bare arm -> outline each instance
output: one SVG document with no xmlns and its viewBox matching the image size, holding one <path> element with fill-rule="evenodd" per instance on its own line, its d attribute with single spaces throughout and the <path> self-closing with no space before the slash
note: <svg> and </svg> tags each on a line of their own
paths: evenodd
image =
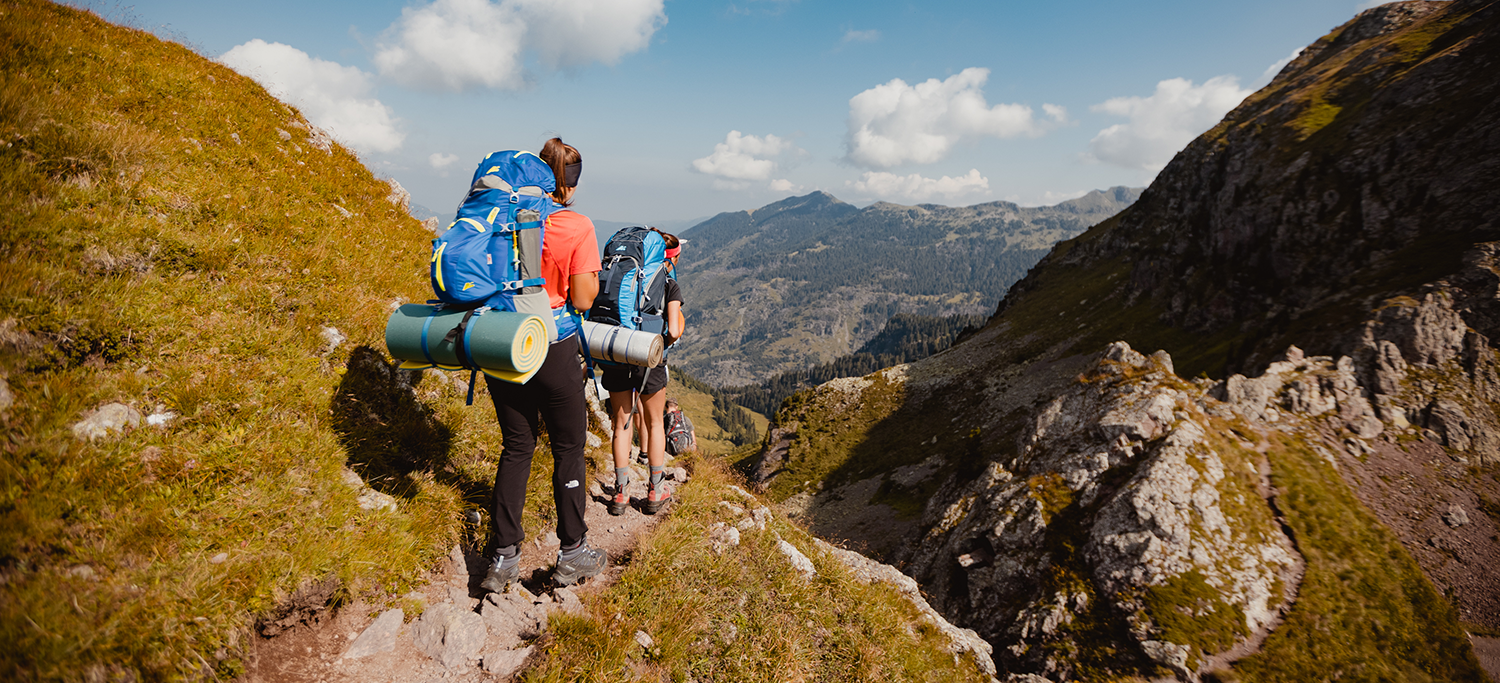
<svg viewBox="0 0 1500 683">
<path fill-rule="evenodd" d="M 666 308 L 667 330 L 668 344 L 673 343 L 682 337 L 685 327 L 685 319 L 681 311 L 682 302 L 678 301 L 669 301 Z"/>
<path fill-rule="evenodd" d="M 571 275 L 569 281 L 569 299 L 574 307 L 582 311 L 588 311 L 593 305 L 599 289 L 598 272 L 590 272 Z"/>
</svg>

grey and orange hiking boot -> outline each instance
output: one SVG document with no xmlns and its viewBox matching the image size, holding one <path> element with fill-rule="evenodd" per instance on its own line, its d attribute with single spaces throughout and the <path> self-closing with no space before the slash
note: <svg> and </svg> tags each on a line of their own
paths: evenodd
<svg viewBox="0 0 1500 683">
<path fill-rule="evenodd" d="M 671 502 L 672 498 L 670 491 L 667 491 L 665 486 L 658 486 L 650 489 L 643 505 L 643 510 L 646 514 L 653 515 L 657 513 L 661 508 Z"/>
<path fill-rule="evenodd" d="M 607 508 L 610 515 L 615 516 L 623 515 L 630 507 L 630 500 L 627 494 L 621 489 L 615 493 L 607 505 Z"/>
<path fill-rule="evenodd" d="M 571 548 L 560 549 L 557 564 L 552 577 L 562 586 L 572 585 L 580 580 L 598 575 L 608 564 L 606 553 L 602 550 L 590 547 L 586 539 L 582 539 Z"/>
</svg>

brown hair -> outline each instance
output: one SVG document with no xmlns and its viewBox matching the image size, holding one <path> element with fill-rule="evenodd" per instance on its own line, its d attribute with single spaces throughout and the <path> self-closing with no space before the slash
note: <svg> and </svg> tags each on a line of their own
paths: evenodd
<svg viewBox="0 0 1500 683">
<path fill-rule="evenodd" d="M 538 156 L 551 167 L 554 173 L 556 184 L 556 189 L 553 193 L 553 197 L 564 207 L 572 205 L 571 196 L 566 202 L 562 199 L 569 191 L 565 189 L 565 170 L 567 165 L 581 162 L 581 155 L 577 149 L 565 143 L 558 137 L 554 137 L 546 142 Z"/>
<path fill-rule="evenodd" d="M 661 235 L 664 240 L 666 249 L 672 249 L 678 247 L 680 243 L 679 238 L 669 233 L 660 230 L 652 226 L 651 230 Z"/>
</svg>

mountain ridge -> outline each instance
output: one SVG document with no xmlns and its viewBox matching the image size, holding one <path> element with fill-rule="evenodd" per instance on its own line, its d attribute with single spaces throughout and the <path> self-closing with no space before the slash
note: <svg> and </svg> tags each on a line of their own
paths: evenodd
<svg viewBox="0 0 1500 683">
<path fill-rule="evenodd" d="M 1180 680 L 1290 680 L 1342 676 L 1483 681 L 1466 634 L 1500 631 L 1500 515 L 1500 391 L 1494 302 L 1500 291 L 1500 236 L 1487 208 L 1500 201 L 1500 119 L 1494 74 L 1500 62 L 1500 10 L 1493 1 L 1397 2 L 1364 11 L 1313 44 L 1274 79 L 1178 154 L 1132 207 L 1057 246 L 1008 292 L 983 330 L 930 358 L 858 378 L 838 379 L 786 400 L 749 472 L 752 482 L 813 528 L 902 566 L 956 624 L 974 628 L 995 647 L 997 667 L 1027 681 L 1172 676 Z"/>
<path fill-rule="evenodd" d="M 694 228 L 678 268 L 686 296 L 689 334 L 674 350 L 674 360 L 710 383 L 726 386 L 745 384 L 851 353 L 898 312 L 929 316 L 988 314 L 994 301 L 1056 241 L 1073 236 L 1129 204 L 1140 190 L 1114 187 L 1049 207 L 1024 208 L 1002 201 L 959 207 L 879 203 L 860 209 L 821 191 L 784 199 L 754 211 L 725 212 Z"/>
</svg>

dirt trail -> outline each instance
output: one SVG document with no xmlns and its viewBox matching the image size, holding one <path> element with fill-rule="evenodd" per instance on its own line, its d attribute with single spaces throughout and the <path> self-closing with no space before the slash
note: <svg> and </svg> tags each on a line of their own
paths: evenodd
<svg viewBox="0 0 1500 683">
<path fill-rule="evenodd" d="M 527 642 L 535 638 L 549 615 L 566 610 L 583 609 L 579 597 L 597 593 L 618 579 L 640 536 L 671 512 L 671 506 L 652 517 L 640 512 L 646 490 L 639 478 L 626 489 L 632 498 L 632 509 L 618 517 L 610 516 L 605 506 L 611 487 L 598 480 L 591 486 L 591 501 L 585 514 L 590 544 L 606 551 L 611 563 L 603 574 L 565 590 L 550 579 L 559 544 L 554 532 L 523 543 L 521 583 L 488 600 L 479 585 L 486 573 L 486 560 L 477 553 L 455 547 L 439 568 L 428 575 L 426 585 L 408 595 L 426 605 L 422 619 L 406 613 L 406 622 L 395 631 L 394 647 L 359 657 L 347 657 L 357 640 L 362 647 L 373 638 L 359 640 L 365 631 L 378 632 L 377 618 L 389 608 L 362 602 L 347 605 L 315 624 L 299 627 L 272 639 L 256 638 L 248 649 L 246 683 L 337 682 L 505 681 L 526 664 Z M 442 654 L 435 657 L 434 639 L 451 643 L 445 666 Z M 446 628 L 438 622 L 442 615 L 449 615 Z M 431 636 L 435 624 L 439 639 Z M 394 614 L 386 622 L 394 626 Z"/>
</svg>

